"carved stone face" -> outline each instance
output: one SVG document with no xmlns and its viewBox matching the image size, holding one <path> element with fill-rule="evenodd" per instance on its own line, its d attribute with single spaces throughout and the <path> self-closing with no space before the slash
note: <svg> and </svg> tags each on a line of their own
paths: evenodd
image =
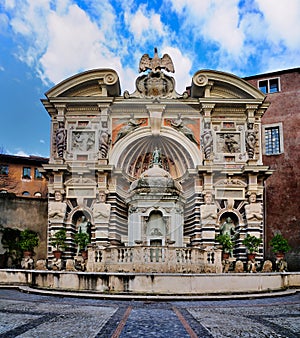
<svg viewBox="0 0 300 338">
<path fill-rule="evenodd" d="M 106 199 L 106 197 L 105 193 L 101 192 L 100 191 L 99 196 L 98 198 L 100 203 L 105 203 Z"/>
<path fill-rule="evenodd" d="M 55 201 L 61 201 L 62 199 L 62 194 L 60 192 L 56 191 L 55 194 Z"/>
<path fill-rule="evenodd" d="M 251 203 L 255 203 L 256 201 L 256 194 L 252 193 L 249 197 L 249 202 Z"/>
<path fill-rule="evenodd" d="M 204 200 L 206 204 L 211 204 L 212 202 L 212 194 L 208 193 L 204 196 Z"/>
</svg>

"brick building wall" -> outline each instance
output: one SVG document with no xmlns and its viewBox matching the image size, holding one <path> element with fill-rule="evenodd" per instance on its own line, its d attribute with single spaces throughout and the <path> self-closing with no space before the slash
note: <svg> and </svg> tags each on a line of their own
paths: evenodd
<svg viewBox="0 0 300 338">
<path fill-rule="evenodd" d="M 5 193 L 3 192 L 13 193 L 18 196 L 29 197 L 47 197 L 47 180 L 40 174 L 39 169 L 44 163 L 48 163 L 48 159 L 40 157 L 32 156 L 28 157 L 7 155 L 8 154 L 0 154 L 0 192 Z"/>
<path fill-rule="evenodd" d="M 279 145 L 279 151 L 275 149 L 275 154 L 266 154 L 267 147 L 266 140 L 264 140 L 264 148 L 263 163 L 273 169 L 274 173 L 266 182 L 266 250 L 265 254 L 266 258 L 272 257 L 271 249 L 269 245 L 269 242 L 273 235 L 279 232 L 288 239 L 289 243 L 292 247 L 292 251 L 287 256 L 289 266 L 291 270 L 300 270 L 300 188 L 300 107 L 300 79 L 299 68 L 253 76 L 245 79 L 256 87 L 266 90 L 267 97 L 266 100 L 271 103 L 262 119 L 263 129 L 263 137 L 273 128 L 277 129 L 280 140 Z M 276 92 L 276 80 L 278 88 Z"/>
</svg>

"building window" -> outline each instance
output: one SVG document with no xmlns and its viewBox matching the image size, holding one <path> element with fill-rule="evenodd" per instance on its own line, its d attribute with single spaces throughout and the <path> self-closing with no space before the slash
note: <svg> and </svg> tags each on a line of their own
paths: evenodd
<svg viewBox="0 0 300 338">
<path fill-rule="evenodd" d="M 33 195 L 36 197 L 42 197 L 42 194 L 39 192 L 37 192 Z"/>
<path fill-rule="evenodd" d="M 265 155 L 274 155 L 283 153 L 283 139 L 282 128 L 282 124 L 280 123 L 281 124 L 271 125 L 267 125 L 263 126 L 264 132 L 264 145 Z"/>
<path fill-rule="evenodd" d="M 0 174 L 3 175 L 8 175 L 9 171 L 9 169 L 8 165 L 0 165 Z"/>
<path fill-rule="evenodd" d="M 261 91 L 266 94 L 271 93 L 275 93 L 280 91 L 280 78 L 272 78 L 274 79 L 270 79 L 258 81 L 258 86 Z"/>
<path fill-rule="evenodd" d="M 30 193 L 27 191 L 25 191 L 21 194 L 24 196 L 30 196 Z"/>
<path fill-rule="evenodd" d="M 31 168 L 29 167 L 23 167 L 23 173 L 22 178 L 25 179 L 31 179 Z"/>
<path fill-rule="evenodd" d="M 35 179 L 41 179 L 44 177 L 42 175 L 36 167 L 35 169 Z"/>
</svg>

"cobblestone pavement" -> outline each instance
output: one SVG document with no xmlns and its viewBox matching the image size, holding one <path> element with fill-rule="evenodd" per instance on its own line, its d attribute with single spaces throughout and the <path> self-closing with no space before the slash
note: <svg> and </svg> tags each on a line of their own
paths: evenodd
<svg viewBox="0 0 300 338">
<path fill-rule="evenodd" d="M 0 337 L 32 337 L 36 338 L 67 337 L 115 337 L 178 337 L 182 338 L 189 337 L 258 337 L 300 337 L 300 293 L 282 297 L 235 300 L 197 301 L 156 302 L 152 301 L 123 301 L 47 296 L 23 293 L 12 289 L 0 289 Z"/>
</svg>

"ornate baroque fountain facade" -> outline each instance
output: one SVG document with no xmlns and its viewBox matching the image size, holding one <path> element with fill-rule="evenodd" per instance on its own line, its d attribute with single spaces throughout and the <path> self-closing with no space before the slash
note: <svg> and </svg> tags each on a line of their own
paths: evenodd
<svg viewBox="0 0 300 338">
<path fill-rule="evenodd" d="M 63 257 L 70 260 L 77 254 L 74 238 L 80 224 L 86 220 L 90 230 L 91 241 L 87 266 L 89 271 L 186 272 L 220 272 L 221 256 L 215 238 L 224 222 L 230 218 L 236 234 L 233 255 L 237 259 L 246 261 L 246 250 L 241 241 L 249 234 L 264 238 L 264 182 L 270 172 L 262 162 L 261 118 L 268 106 L 262 93 L 245 81 L 231 74 L 208 70 L 201 70 L 195 73 L 186 92 L 179 94 L 175 91 L 175 79 L 168 74 L 175 71 L 171 58 L 166 54 L 160 59 L 155 51 L 153 59 L 146 55 L 141 58 L 139 71 L 144 73 L 136 79 L 136 90 L 132 93 L 125 91 L 122 97 L 118 74 L 112 69 L 96 69 L 79 74 L 65 80 L 48 91 L 43 103 L 51 118 L 51 151 L 49 164 L 43 165 L 49 188 L 49 216 L 48 237 L 63 227 L 67 230 L 67 248 Z M 49 243 L 48 258 L 53 258 L 53 249 Z M 264 245 L 260 247 L 258 258 L 262 258 Z"/>
</svg>

